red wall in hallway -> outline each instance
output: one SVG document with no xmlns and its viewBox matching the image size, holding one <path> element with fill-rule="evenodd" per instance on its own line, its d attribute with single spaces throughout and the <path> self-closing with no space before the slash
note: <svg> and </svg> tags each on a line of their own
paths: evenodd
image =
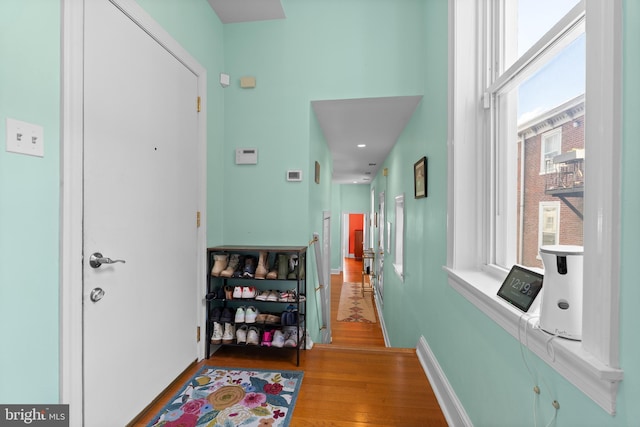
<svg viewBox="0 0 640 427">
<path fill-rule="evenodd" d="M 353 255 L 355 246 L 354 243 L 355 239 L 354 238 L 354 230 L 363 230 L 363 214 L 349 214 L 349 248 L 348 253 Z"/>
</svg>

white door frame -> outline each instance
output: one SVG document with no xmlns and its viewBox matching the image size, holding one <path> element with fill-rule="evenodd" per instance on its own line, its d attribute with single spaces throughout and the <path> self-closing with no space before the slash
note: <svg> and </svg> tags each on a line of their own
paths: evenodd
<svg viewBox="0 0 640 427">
<path fill-rule="evenodd" d="M 83 239 L 83 96 L 84 78 L 83 72 L 84 22 L 84 2 L 76 0 L 62 0 L 62 103 L 61 168 L 60 279 L 59 384 L 60 403 L 69 404 L 70 426 L 83 426 L 83 277 L 82 273 Z M 207 84 L 206 70 L 133 0 L 108 0 L 134 21 L 197 76 L 201 108 L 199 116 L 198 143 L 199 164 L 198 177 L 200 183 L 198 200 L 201 223 L 198 233 L 198 289 L 202 290 L 194 302 L 194 309 L 199 310 L 198 321 L 202 331 L 206 330 L 204 311 L 202 303 L 206 265 L 206 103 Z M 204 353 L 204 339 L 198 345 L 198 360 Z"/>
</svg>

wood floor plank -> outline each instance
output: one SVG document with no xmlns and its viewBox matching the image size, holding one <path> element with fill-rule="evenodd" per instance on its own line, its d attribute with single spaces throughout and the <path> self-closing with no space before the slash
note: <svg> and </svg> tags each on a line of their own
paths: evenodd
<svg viewBox="0 0 640 427">
<path fill-rule="evenodd" d="M 373 324 L 336 321 L 342 281 L 359 282 L 361 275 L 361 262 L 346 258 L 346 269 L 343 275 L 332 275 L 331 282 L 333 342 L 329 345 L 317 344 L 310 350 L 301 351 L 299 368 L 295 364 L 295 353 L 287 350 L 266 352 L 259 348 L 223 347 L 210 358 L 189 369 L 144 413 L 130 425 L 145 426 L 197 369 L 205 364 L 214 366 L 263 369 L 303 370 L 304 374 L 302 385 L 290 423 L 291 427 L 406 427 L 441 427 L 447 424 L 426 376 L 413 349 L 386 349 L 379 321 Z"/>
</svg>

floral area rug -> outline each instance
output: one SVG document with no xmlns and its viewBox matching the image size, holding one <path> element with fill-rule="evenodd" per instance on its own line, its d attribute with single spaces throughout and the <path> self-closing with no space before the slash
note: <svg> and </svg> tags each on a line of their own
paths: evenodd
<svg viewBox="0 0 640 427">
<path fill-rule="evenodd" d="M 288 426 L 302 381 L 303 371 L 271 371 L 255 369 L 241 369 L 203 366 L 185 385 L 154 419 L 147 427 L 225 427 L 242 426 L 251 427 L 256 426 L 263 427 Z"/>
<path fill-rule="evenodd" d="M 344 322 L 376 323 L 376 319 L 373 304 L 371 293 L 365 292 L 363 297 L 363 295 L 360 283 L 356 283 L 344 282 L 342 287 L 338 310 L 337 320 Z"/>
</svg>

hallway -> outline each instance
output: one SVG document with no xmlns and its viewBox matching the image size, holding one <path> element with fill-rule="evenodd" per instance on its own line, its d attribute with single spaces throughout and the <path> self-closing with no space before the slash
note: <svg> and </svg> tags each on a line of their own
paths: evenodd
<svg viewBox="0 0 640 427">
<path fill-rule="evenodd" d="M 299 368 L 295 366 L 295 359 L 289 351 L 279 351 L 261 352 L 259 347 L 222 347 L 210 358 L 189 367 L 150 407 L 132 426 L 143 426 L 148 424 L 152 418 L 181 387 L 188 378 L 204 364 L 219 366 L 268 369 L 303 370 L 305 374 L 290 426 L 336 426 L 341 427 L 388 426 L 447 426 L 446 422 L 424 372 L 413 349 L 394 349 L 385 347 L 380 322 L 372 323 L 336 322 L 342 282 L 359 282 L 361 278 L 361 262 L 346 258 L 344 274 L 331 275 L 332 332 L 333 344 L 315 344 L 311 350 L 301 352 Z"/>
</svg>

